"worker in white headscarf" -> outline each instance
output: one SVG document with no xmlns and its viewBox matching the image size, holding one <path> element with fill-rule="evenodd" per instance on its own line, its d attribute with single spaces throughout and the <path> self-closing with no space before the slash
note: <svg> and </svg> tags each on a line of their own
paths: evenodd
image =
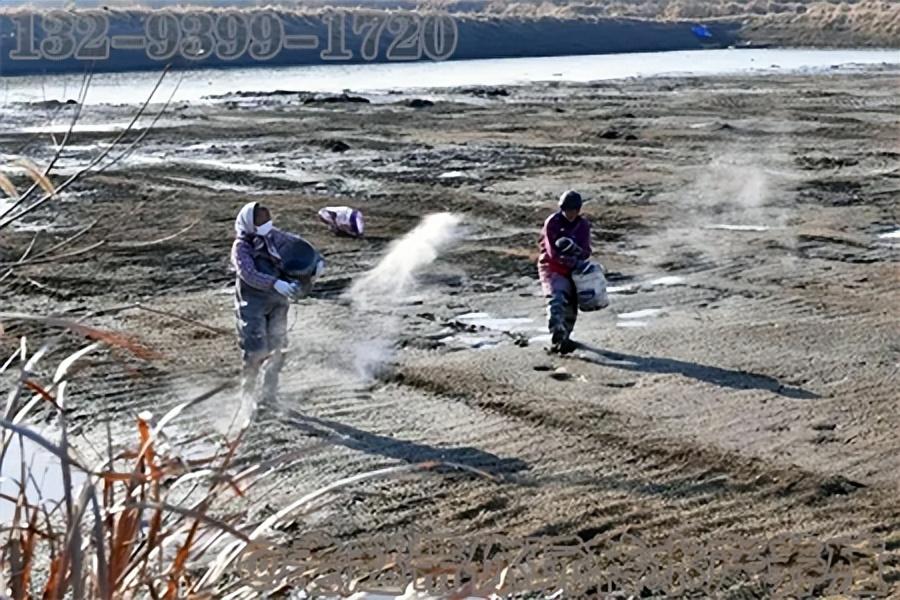
<svg viewBox="0 0 900 600">
<path fill-rule="evenodd" d="M 243 362 L 242 393 L 253 400 L 273 401 L 277 390 L 279 374 L 284 362 L 283 350 L 287 342 L 287 318 L 290 300 L 309 290 L 298 281 L 289 281 L 283 278 L 281 255 L 301 238 L 273 227 L 270 210 L 255 201 L 243 206 L 235 221 L 235 239 L 232 247 L 231 261 L 237 275 L 235 289 L 235 308 Z M 257 380 L 264 364 L 262 398 L 257 398 Z"/>
</svg>

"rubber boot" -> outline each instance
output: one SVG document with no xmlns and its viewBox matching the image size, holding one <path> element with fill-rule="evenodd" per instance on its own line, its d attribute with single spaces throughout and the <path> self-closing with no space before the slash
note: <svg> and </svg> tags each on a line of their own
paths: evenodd
<svg viewBox="0 0 900 600">
<path fill-rule="evenodd" d="M 240 405 L 239 414 L 244 416 L 239 418 L 252 419 L 252 416 L 256 411 L 258 404 L 258 388 L 257 384 L 259 373 L 259 363 L 255 361 L 244 365 L 241 376 L 240 397 Z"/>
<path fill-rule="evenodd" d="M 259 364 L 248 364 L 243 367 L 241 375 L 241 392 L 243 397 L 248 398 L 254 398 L 256 391 L 259 372 Z"/>
<path fill-rule="evenodd" d="M 279 350 L 274 352 L 264 364 L 263 383 L 262 388 L 261 403 L 271 405 L 276 404 L 280 373 L 284 363 L 284 353 Z"/>
<path fill-rule="evenodd" d="M 567 336 L 561 343 L 559 347 L 559 355 L 565 355 L 569 354 L 573 352 L 577 349 L 578 345 Z"/>
<path fill-rule="evenodd" d="M 556 354 L 560 353 L 567 338 L 567 333 L 564 327 L 559 324 L 551 329 L 551 344 L 549 350 L 550 353 Z"/>
</svg>

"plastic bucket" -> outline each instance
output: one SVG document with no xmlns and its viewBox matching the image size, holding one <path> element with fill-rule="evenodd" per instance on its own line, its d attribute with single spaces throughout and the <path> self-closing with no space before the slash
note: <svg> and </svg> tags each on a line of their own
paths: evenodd
<svg viewBox="0 0 900 600">
<path fill-rule="evenodd" d="M 302 239 L 293 240 L 279 248 L 279 252 L 281 256 L 281 271 L 287 279 L 296 280 L 316 274 L 318 263 L 325 261 L 317 250 L 310 244 Z"/>
<path fill-rule="evenodd" d="M 572 274 L 572 279 L 575 285 L 578 297 L 578 306 L 580 310 L 587 312 L 599 310 L 610 306 L 606 288 L 606 281 L 601 267 L 595 263 L 589 263 L 583 268 L 578 270 Z"/>
</svg>

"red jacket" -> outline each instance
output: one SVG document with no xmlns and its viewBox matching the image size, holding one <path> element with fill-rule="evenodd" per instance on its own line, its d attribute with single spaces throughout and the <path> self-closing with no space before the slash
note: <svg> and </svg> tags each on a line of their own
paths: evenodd
<svg viewBox="0 0 900 600">
<path fill-rule="evenodd" d="M 571 222 L 559 211 L 547 218 L 542 229 L 540 244 L 541 251 L 538 264 L 539 268 L 569 276 L 578 260 L 586 260 L 591 256 L 590 233 L 590 224 L 588 220 L 580 216 Z M 576 256 L 561 256 L 554 243 L 561 237 L 569 237 L 582 249 L 581 254 Z"/>
</svg>

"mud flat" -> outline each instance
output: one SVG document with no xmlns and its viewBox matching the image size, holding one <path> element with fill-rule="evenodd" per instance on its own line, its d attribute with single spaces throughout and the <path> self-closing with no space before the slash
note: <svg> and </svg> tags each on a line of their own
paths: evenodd
<svg viewBox="0 0 900 600">
<path fill-rule="evenodd" d="M 406 93 L 381 104 L 283 94 L 175 104 L 128 159 L 82 183 L 0 238 L 0 263 L 16 262 L 38 228 L 37 252 L 99 219 L 71 249 L 108 241 L 89 254 L 18 267 L 0 283 L 3 304 L 24 312 L 64 314 L 130 333 L 163 355 L 146 362 L 112 351 L 70 385 L 71 417 L 86 439 L 105 445 L 101 422 L 150 410 L 155 413 L 238 372 L 227 259 L 234 214 L 250 198 L 272 206 L 278 226 L 307 235 L 330 260 L 319 291 L 292 311 L 290 357 L 280 402 L 259 412 L 240 452 L 247 461 L 310 449 L 291 469 L 272 476 L 273 489 L 247 499 L 262 518 L 307 489 L 378 466 L 438 459 L 480 469 L 496 480 L 454 470 L 352 487 L 318 516 L 295 525 L 296 535 L 312 527 L 351 542 L 414 530 L 448 531 L 475 539 L 497 531 L 516 537 L 573 535 L 596 544 L 629 532 L 646 540 L 687 539 L 710 544 L 789 533 L 820 539 L 852 534 L 885 543 L 882 580 L 890 589 L 898 582 L 900 417 L 896 409 L 900 355 L 900 295 L 898 291 L 900 204 L 900 71 L 889 67 L 850 73 L 647 80 L 447 90 L 424 102 Z M 608 270 L 613 304 L 604 312 L 581 316 L 575 333 L 584 346 L 570 358 L 549 358 L 542 350 L 543 306 L 535 280 L 536 233 L 560 191 L 570 186 L 587 195 L 596 254 Z M 464 235 L 421 274 L 415 289 L 361 313 L 340 298 L 398 238 L 432 211 L 462 216 Z M 42 165 L 51 155 L 50 139 L 21 129 L 63 120 L 72 107 L 5 107 L 0 146 L 8 159 L 23 153 Z M 340 202 L 364 210 L 368 234 L 361 240 L 331 237 L 315 218 L 319 207 Z M 215 434 L 238 402 L 225 393 L 189 410 L 176 426 Z M 62 174 L 85 162 L 112 134 L 100 128 L 78 132 L 60 164 Z M 85 125 L 127 122 L 132 108 L 107 106 L 86 110 Z M 44 336 L 36 326 L 9 322 L 1 342 L 4 357 L 15 351 L 19 335 Z M 202 323 L 203 327 L 136 307 L 135 303 Z M 360 370 L 360 356 L 383 367 Z M 769 597 L 753 586 L 741 593 Z"/>
</svg>

